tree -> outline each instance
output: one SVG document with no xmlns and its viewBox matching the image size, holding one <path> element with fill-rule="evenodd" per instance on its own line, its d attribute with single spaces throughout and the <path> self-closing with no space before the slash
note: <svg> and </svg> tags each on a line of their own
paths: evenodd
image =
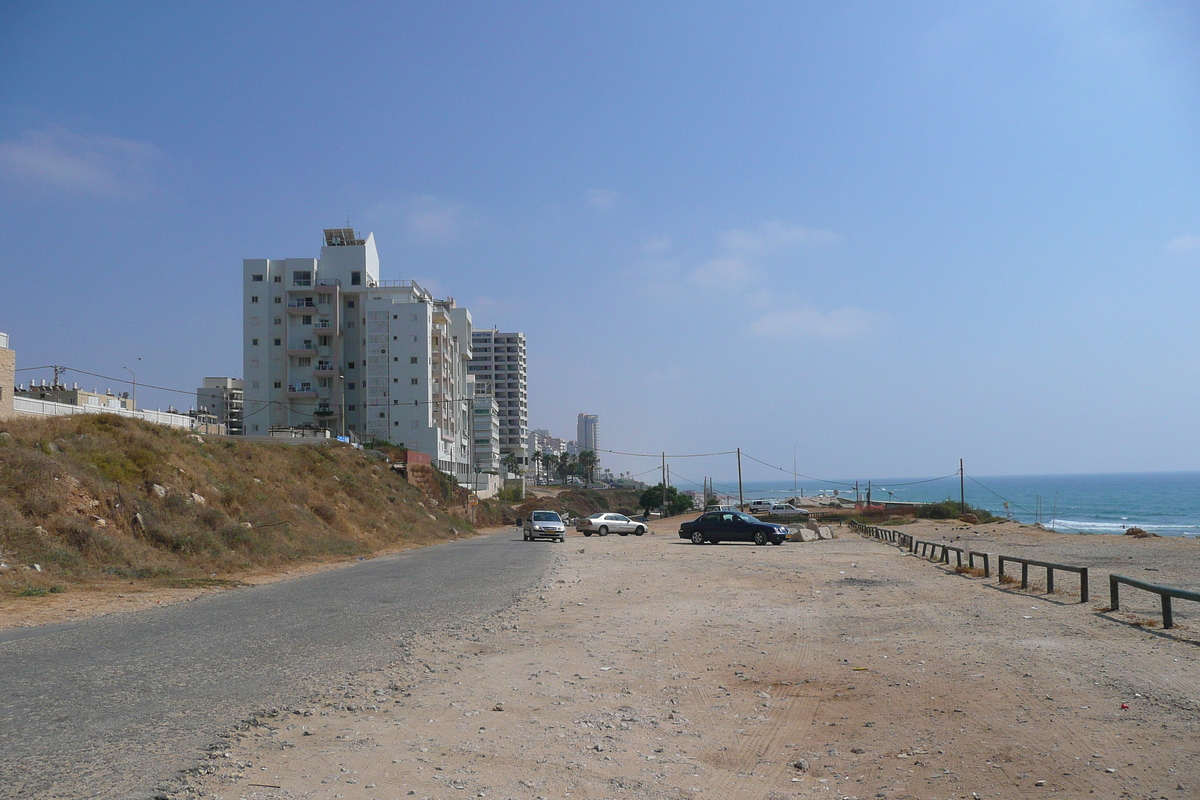
<svg viewBox="0 0 1200 800">
<path fill-rule="evenodd" d="M 508 473 L 517 474 L 519 467 L 519 460 L 515 454 L 516 453 L 509 452 L 502 460 L 502 461 Z"/>
<path fill-rule="evenodd" d="M 679 493 L 675 486 L 666 487 L 666 503 L 668 515 L 675 515 L 685 512 L 693 507 L 693 502 L 690 496 Z M 653 509 L 660 509 L 663 505 L 663 484 L 660 483 L 645 490 L 640 497 L 638 505 L 648 512 Z"/>
<path fill-rule="evenodd" d="M 575 474 L 578 470 L 578 463 L 575 457 L 567 453 L 563 453 L 558 456 L 558 461 L 557 468 L 561 479 L 565 483 L 568 476 Z"/>
<path fill-rule="evenodd" d="M 530 459 L 534 467 L 534 471 L 535 481 L 539 482 L 540 472 L 539 468 L 543 461 L 543 453 L 540 451 L 535 451 L 531 454 Z"/>
<path fill-rule="evenodd" d="M 594 481 L 594 472 L 599 460 L 597 454 L 591 450 L 584 450 L 579 454 L 578 461 L 579 465 L 584 473 L 589 484 Z"/>
</svg>

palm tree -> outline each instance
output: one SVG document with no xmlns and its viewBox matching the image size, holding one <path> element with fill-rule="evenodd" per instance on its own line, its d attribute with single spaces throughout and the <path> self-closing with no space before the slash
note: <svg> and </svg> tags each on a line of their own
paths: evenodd
<svg viewBox="0 0 1200 800">
<path fill-rule="evenodd" d="M 585 473 L 587 481 L 589 484 L 593 481 L 595 468 L 598 464 L 598 456 L 593 450 L 584 450 L 579 454 L 578 461 L 579 465 Z"/>
<path fill-rule="evenodd" d="M 514 453 L 510 452 L 504 457 L 502 461 L 507 471 L 512 474 L 518 474 L 519 462 L 517 457 Z"/>
</svg>

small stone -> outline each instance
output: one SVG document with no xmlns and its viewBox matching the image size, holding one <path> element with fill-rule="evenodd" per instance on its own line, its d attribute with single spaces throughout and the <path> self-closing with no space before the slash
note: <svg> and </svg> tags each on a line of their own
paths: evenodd
<svg viewBox="0 0 1200 800">
<path fill-rule="evenodd" d="M 1105 768 L 1105 772 L 1109 774 L 1115 774 L 1117 769 L 1109 767 L 1111 768 Z"/>
<path fill-rule="evenodd" d="M 600 744 L 596 744 L 595 746 L 594 744 L 594 749 L 598 752 L 603 752 L 605 749 L 604 745 Z"/>
<path fill-rule="evenodd" d="M 805 759 L 799 759 L 794 761 L 791 766 L 797 770 L 804 772 L 809 770 L 809 762 Z"/>
<path fill-rule="evenodd" d="M 152 484 L 152 490 L 155 495 L 161 498 L 165 498 L 167 493 L 166 488 L 160 485 L 156 484 Z"/>
<path fill-rule="evenodd" d="M 1039 787 L 1043 787 L 1047 784 L 1045 780 L 1039 780 L 1035 782 L 1034 786 Z"/>
</svg>

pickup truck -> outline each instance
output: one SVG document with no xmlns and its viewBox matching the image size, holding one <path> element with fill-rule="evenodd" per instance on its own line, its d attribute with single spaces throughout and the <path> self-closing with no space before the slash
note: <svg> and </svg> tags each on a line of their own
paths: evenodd
<svg viewBox="0 0 1200 800">
<path fill-rule="evenodd" d="M 760 512 L 769 517 L 796 519 L 805 519 L 809 516 L 809 512 L 804 509 L 800 509 L 788 503 L 777 503 L 772 505 L 764 511 Z"/>
</svg>

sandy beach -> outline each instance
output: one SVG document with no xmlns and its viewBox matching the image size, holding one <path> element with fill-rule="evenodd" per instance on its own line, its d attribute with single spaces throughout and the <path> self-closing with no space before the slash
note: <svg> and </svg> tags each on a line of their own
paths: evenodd
<svg viewBox="0 0 1200 800">
<path fill-rule="evenodd" d="M 235 733 L 173 796 L 237 798 L 671 798 L 1008 798 L 1021 797 L 1187 798 L 1200 796 L 1200 610 L 1178 601 L 1174 630 L 1143 626 L 1157 608 L 1156 597 L 1122 599 L 1123 612 L 1107 615 L 1107 565 L 1186 588 L 1200 563 L 1200 543 L 1184 540 L 1065 536 L 1010 524 L 966 528 L 958 524 L 905 526 L 924 538 L 970 539 L 974 549 L 1055 561 L 1094 560 L 1091 603 L 1080 604 L 1076 584 L 1061 578 L 1059 595 L 1016 591 L 991 579 L 966 576 L 839 528 L 833 540 L 773 547 L 692 545 L 675 537 L 678 520 L 664 520 L 647 537 L 569 537 L 565 544 L 523 543 L 513 531 L 514 546 L 559 548 L 556 564 L 534 591 L 500 617 L 476 622 L 448 621 L 445 630 L 397 644 L 395 664 L 385 672 L 347 675 L 346 681 L 288 708 L 269 709 Z"/>
</svg>

